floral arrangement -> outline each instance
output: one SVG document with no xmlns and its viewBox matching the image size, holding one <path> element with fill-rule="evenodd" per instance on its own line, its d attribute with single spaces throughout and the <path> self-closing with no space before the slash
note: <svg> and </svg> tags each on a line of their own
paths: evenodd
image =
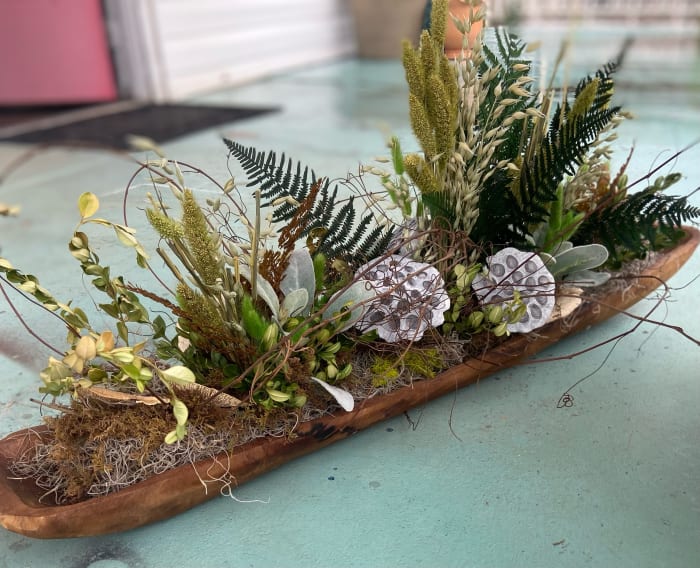
<svg viewBox="0 0 700 568">
<path fill-rule="evenodd" d="M 434 1 L 430 29 L 423 32 L 418 48 L 404 44 L 403 59 L 409 90 L 410 120 L 422 152 L 404 154 L 396 137 L 389 142 L 390 156 L 364 168 L 361 176 L 334 183 L 288 158 L 225 140 L 230 156 L 248 177 L 244 188 L 233 180 L 216 183 L 221 195 L 200 204 L 186 180 L 206 173 L 168 158 L 154 144 L 140 138 L 136 145 L 153 156 L 141 163 L 125 194 L 140 174 L 151 182 L 144 213 L 160 241 L 154 252 L 146 250 L 131 225 L 99 217 L 99 199 L 87 192 L 78 201 L 79 219 L 68 248 L 84 274 L 105 299 L 98 307 L 115 321 L 114 329 L 95 328 L 85 311 L 70 302 L 57 300 L 37 279 L 0 257 L 1 285 L 12 284 L 61 319 L 67 330 L 68 349 L 57 351 L 41 374 L 42 390 L 59 414 L 46 420 L 52 437 L 13 466 L 17 477 L 30 477 L 60 504 L 118 490 L 164 470 L 229 451 L 255 438 L 293 434 L 297 424 L 331 412 L 352 411 L 356 402 L 431 376 L 515 334 L 534 334 L 558 310 L 558 298 L 603 285 L 622 264 L 678 242 L 684 234 L 681 225 L 700 217 L 700 209 L 665 192 L 680 176 L 666 174 L 636 193 L 625 172 L 629 158 L 617 173 L 610 170 L 611 144 L 626 114 L 612 102 L 615 61 L 563 91 L 536 88 L 523 41 L 499 29 L 494 49 L 478 41 L 453 62 L 443 52 L 448 3 Z M 127 281 L 101 262 L 88 233 L 106 229 L 133 251 L 137 265 L 155 274 L 158 290 Z M 240 195 L 250 190 L 256 207 L 248 211 Z M 474 21 L 455 22 L 466 35 Z M 369 190 L 371 179 L 381 190 Z"/>
</svg>

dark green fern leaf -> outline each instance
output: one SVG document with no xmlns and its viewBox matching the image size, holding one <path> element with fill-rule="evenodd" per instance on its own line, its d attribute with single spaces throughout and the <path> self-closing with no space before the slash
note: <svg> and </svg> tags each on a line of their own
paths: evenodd
<svg viewBox="0 0 700 568">
<path fill-rule="evenodd" d="M 338 211 L 330 225 L 326 227 L 329 235 L 338 235 L 337 241 L 340 243 L 347 234 L 354 221 L 355 212 L 352 198 L 338 210 Z"/>
<path fill-rule="evenodd" d="M 268 206 L 277 198 L 289 196 L 299 202 L 305 199 L 316 180 L 314 172 L 305 166 L 302 172 L 301 163 L 294 164 L 293 160 L 285 158 L 283 153 L 278 160 L 275 152 L 267 152 L 258 151 L 252 147 L 246 147 L 235 141 L 223 139 L 229 150 L 229 156 L 234 157 L 241 166 L 249 179 L 246 187 L 260 187 L 262 199 L 270 200 L 263 205 Z M 287 220 L 293 216 L 294 210 L 292 205 L 286 203 L 275 209 L 274 221 Z"/>
<path fill-rule="evenodd" d="M 324 184 L 320 192 L 320 199 L 317 197 L 315 206 L 311 214 L 314 224 L 324 227 L 328 227 L 331 223 L 334 215 L 334 209 L 337 197 L 338 191 L 337 185 L 334 187 L 331 195 L 328 194 L 329 188 L 328 184 Z"/>
<path fill-rule="evenodd" d="M 364 215 L 357 223 L 353 196 L 340 205 L 338 198 L 338 184 L 332 186 L 328 179 L 323 179 L 308 213 L 300 222 L 304 228 L 300 237 L 307 237 L 316 229 L 324 229 L 316 249 L 330 258 L 342 258 L 354 263 L 358 259 L 371 259 L 382 253 L 390 241 L 391 233 L 390 229 L 375 227 L 371 232 L 372 239 L 364 238 L 367 228 L 375 222 L 371 214 Z M 274 152 L 262 152 L 230 140 L 224 139 L 231 157 L 237 160 L 249 178 L 246 187 L 259 187 L 264 207 L 272 207 L 274 222 L 290 221 L 295 215 L 299 206 L 288 200 L 273 205 L 279 198 L 290 197 L 297 203 L 303 203 L 309 196 L 318 179 L 314 171 L 282 155 L 278 158 Z"/>
<path fill-rule="evenodd" d="M 515 185 L 509 175 L 493 175 L 481 191 L 479 205 L 480 215 L 472 232 L 472 238 L 477 241 L 497 244 L 508 242 L 520 247 L 529 247 L 527 237 L 531 228 L 547 219 L 550 203 L 556 199 L 556 190 L 565 177 L 574 175 L 600 133 L 619 112 L 620 108 L 611 106 L 612 79 L 608 77 L 614 65 L 599 73 L 596 91 L 589 107 L 581 114 L 572 113 L 570 103 L 565 100 L 554 110 L 546 135 L 530 158 L 522 162 Z M 594 78 L 588 78 L 578 86 L 583 90 Z M 517 155 L 499 157 L 515 161 Z M 518 136 L 523 134 L 522 125 L 518 130 Z"/>
<path fill-rule="evenodd" d="M 692 223 L 700 219 L 700 207 L 689 205 L 687 196 L 669 196 L 659 192 L 653 188 L 630 195 L 620 202 L 610 207 L 602 207 L 592 213 L 582 224 L 575 234 L 574 243 L 581 244 L 596 242 L 604 245 L 610 253 L 610 263 L 615 266 L 628 257 L 643 258 L 647 252 L 675 244 L 683 234 L 681 227 L 684 223 Z"/>
<path fill-rule="evenodd" d="M 342 226 L 333 230 L 333 234 L 342 235 L 334 241 L 329 241 L 325 238 L 321 240 L 318 251 L 331 258 L 343 257 L 347 256 L 346 252 L 351 249 L 359 243 L 358 249 L 362 249 L 362 239 L 366 231 L 368 226 L 373 220 L 371 216 L 364 216 L 352 231 L 355 214 L 355 210 L 351 201 L 342 208 L 348 207 L 348 214 L 343 216 L 341 221 L 340 213 L 336 218 L 334 224 Z M 363 253 L 367 255 L 368 251 Z"/>
<path fill-rule="evenodd" d="M 357 248 L 364 251 L 363 255 L 357 259 L 357 263 L 363 263 L 378 257 L 386 252 L 392 234 L 391 232 L 387 233 L 386 228 L 379 226 L 375 226 L 360 244 Z"/>
<path fill-rule="evenodd" d="M 484 44 L 481 48 L 485 59 L 480 66 L 479 71 L 482 76 L 488 73 L 490 69 L 496 68 L 500 70 L 497 77 L 484 86 L 487 90 L 485 97 L 479 106 L 479 125 L 487 124 L 504 95 L 496 96 L 497 88 L 503 93 L 509 93 L 508 89 L 517 83 L 519 79 L 528 75 L 531 61 L 522 57 L 526 44 L 519 39 L 515 34 L 508 33 L 504 28 L 497 28 L 495 32 L 497 51 L 493 51 L 488 45 Z M 500 136 L 503 140 L 496 151 L 495 160 L 508 159 L 515 155 L 519 151 L 523 138 L 523 128 L 530 130 L 532 125 L 530 120 L 515 120 L 504 135 Z M 533 104 L 535 93 L 531 99 L 523 98 L 516 103 L 508 106 L 506 113 L 501 118 L 501 123 L 509 116 L 522 111 Z M 529 84 L 520 85 L 520 88 L 529 89 Z"/>
</svg>

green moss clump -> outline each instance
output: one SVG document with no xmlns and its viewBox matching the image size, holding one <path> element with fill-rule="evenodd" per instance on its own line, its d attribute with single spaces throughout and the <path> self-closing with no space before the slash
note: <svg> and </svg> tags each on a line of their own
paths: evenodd
<svg viewBox="0 0 700 568">
<path fill-rule="evenodd" d="M 439 350 L 435 348 L 426 348 L 398 352 L 395 357 L 376 356 L 370 367 L 372 375 L 372 385 L 377 389 L 388 385 L 393 381 L 399 378 L 402 368 L 408 370 L 411 374 L 433 379 L 439 371 L 444 370 L 445 364 Z"/>
<path fill-rule="evenodd" d="M 370 368 L 372 375 L 372 386 L 379 388 L 387 385 L 392 381 L 398 378 L 400 373 L 397 368 L 397 361 L 382 357 L 376 356 Z"/>
<path fill-rule="evenodd" d="M 423 376 L 429 378 L 434 378 L 438 372 L 444 368 L 444 362 L 438 350 L 434 348 L 416 349 L 410 350 L 404 355 L 403 362 L 406 367 L 414 374 Z"/>
</svg>

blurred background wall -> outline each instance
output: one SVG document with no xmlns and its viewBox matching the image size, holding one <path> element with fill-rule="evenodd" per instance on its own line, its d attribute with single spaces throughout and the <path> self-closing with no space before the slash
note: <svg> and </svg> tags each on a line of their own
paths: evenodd
<svg viewBox="0 0 700 568">
<path fill-rule="evenodd" d="M 551 20 L 567 21 L 576 20 L 594 20 L 617 21 L 621 23 L 656 22 L 660 21 L 685 24 L 694 22 L 696 26 L 700 13 L 700 1 L 696 0 L 490 0 L 489 11 L 496 19 L 503 20 L 518 18 L 526 21 Z"/>
<path fill-rule="evenodd" d="M 159 102 L 183 99 L 195 94 L 236 85 L 295 67 L 311 65 L 357 54 L 381 57 L 398 57 L 400 37 L 417 37 L 426 1 L 417 0 L 0 0 L 0 105 L 69 104 L 124 99 L 136 99 Z M 697 26 L 700 21 L 700 0 L 491 0 L 487 2 L 490 23 L 522 25 L 538 22 L 615 22 L 620 25 L 645 23 L 675 27 Z M 385 33 L 382 45 L 372 54 L 358 47 L 358 42 Z"/>
<path fill-rule="evenodd" d="M 242 83 L 287 69 L 321 62 L 352 54 L 354 50 L 352 25 L 345 0 L 172 0 L 105 0 L 104 4 L 113 47 L 120 87 L 125 95 L 136 98 L 159 99 L 177 99 L 194 93 Z"/>
<path fill-rule="evenodd" d="M 103 12 L 100 0 L 0 0 L 0 105 L 25 105 L 115 100 L 118 95 Z"/>
</svg>

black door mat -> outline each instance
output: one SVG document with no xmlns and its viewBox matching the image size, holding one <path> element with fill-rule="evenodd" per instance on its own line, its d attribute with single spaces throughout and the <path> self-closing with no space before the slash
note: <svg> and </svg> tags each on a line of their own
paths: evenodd
<svg viewBox="0 0 700 568">
<path fill-rule="evenodd" d="M 5 136 L 0 133 L 0 142 L 57 144 L 74 143 L 85 145 L 107 146 L 117 149 L 129 149 L 127 138 L 130 134 L 148 137 L 159 143 L 164 143 L 179 137 L 209 128 L 257 116 L 277 110 L 273 108 L 249 108 L 213 106 L 177 105 L 145 105 L 126 110 L 73 121 L 67 123 Z"/>
<path fill-rule="evenodd" d="M 17 127 L 21 125 L 25 125 L 78 110 L 100 107 L 99 103 L 95 105 L 77 104 L 68 104 L 64 105 L 41 105 L 23 106 L 19 105 L 5 106 L 0 106 L 0 131 L 9 127 Z M 0 138 L 4 137 L 0 133 Z"/>
</svg>

